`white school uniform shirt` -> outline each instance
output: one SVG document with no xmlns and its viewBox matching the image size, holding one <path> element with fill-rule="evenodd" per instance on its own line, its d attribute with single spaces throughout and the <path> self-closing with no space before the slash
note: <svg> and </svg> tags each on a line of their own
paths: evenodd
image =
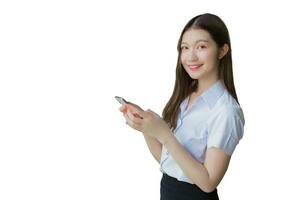
<svg viewBox="0 0 300 200">
<path fill-rule="evenodd" d="M 243 137 L 245 120 L 242 109 L 236 101 L 230 94 L 220 80 L 218 80 L 203 93 L 195 99 L 191 106 L 186 111 L 185 109 L 188 103 L 189 96 L 184 99 L 180 105 L 180 111 L 177 120 L 177 126 L 173 132 L 180 144 L 196 159 L 203 164 L 205 160 L 205 156 L 206 150 L 210 147 L 214 147 L 222 149 L 227 155 L 232 155 L 233 152 L 240 139 Z M 177 178 L 177 180 L 187 182 L 193 184 L 191 180 L 187 178 L 179 166 L 168 151 L 163 145 L 160 163 L 160 171 L 167 174 L 172 177 Z"/>
</svg>

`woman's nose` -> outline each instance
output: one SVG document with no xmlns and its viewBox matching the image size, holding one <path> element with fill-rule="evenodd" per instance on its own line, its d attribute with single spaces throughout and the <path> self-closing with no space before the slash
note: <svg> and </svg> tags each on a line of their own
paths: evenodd
<svg viewBox="0 0 300 200">
<path fill-rule="evenodd" d="M 197 56 L 194 51 L 195 50 L 191 50 L 188 55 L 187 61 L 188 60 L 190 62 L 192 62 L 196 60 L 197 60 Z"/>
</svg>

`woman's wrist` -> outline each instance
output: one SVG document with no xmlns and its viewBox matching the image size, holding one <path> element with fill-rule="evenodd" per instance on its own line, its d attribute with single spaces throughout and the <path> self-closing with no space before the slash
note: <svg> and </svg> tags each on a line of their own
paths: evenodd
<svg viewBox="0 0 300 200">
<path fill-rule="evenodd" d="M 165 145 L 171 138 L 172 140 L 172 136 L 173 138 L 174 136 L 171 131 L 172 130 L 170 130 L 166 131 L 163 135 L 162 133 L 162 137 L 158 140 L 162 143 L 161 144 Z"/>
</svg>

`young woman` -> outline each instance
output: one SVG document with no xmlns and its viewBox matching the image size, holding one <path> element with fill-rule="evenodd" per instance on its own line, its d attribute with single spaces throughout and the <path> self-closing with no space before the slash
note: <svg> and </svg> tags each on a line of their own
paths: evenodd
<svg viewBox="0 0 300 200">
<path fill-rule="evenodd" d="M 181 200 L 186 199 L 193 200 L 218 199 L 217 187 L 227 170 L 231 156 L 236 146 L 243 135 L 245 122 L 242 109 L 239 104 L 235 90 L 233 78 L 231 48 L 229 33 L 223 21 L 216 15 L 207 13 L 194 17 L 187 23 L 182 32 L 178 44 L 178 58 L 175 84 L 173 94 L 163 110 L 162 118 L 150 109 L 145 111 L 137 105 L 130 102 L 119 108 L 126 120 L 127 125 L 143 133 L 148 147 L 153 156 L 160 164 L 162 175 L 160 192 L 162 200 Z"/>
</svg>

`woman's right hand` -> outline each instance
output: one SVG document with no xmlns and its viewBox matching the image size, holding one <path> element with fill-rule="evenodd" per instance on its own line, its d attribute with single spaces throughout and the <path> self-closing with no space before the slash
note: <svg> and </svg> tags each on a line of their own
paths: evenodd
<svg viewBox="0 0 300 200">
<path fill-rule="evenodd" d="M 127 103 L 123 105 L 119 108 L 120 112 L 122 112 L 124 116 L 124 117 L 128 117 L 127 112 L 131 112 L 135 117 L 142 118 L 142 117 L 135 112 L 139 111 L 137 110 L 144 111 L 142 108 L 135 104 L 130 102 Z"/>
</svg>

